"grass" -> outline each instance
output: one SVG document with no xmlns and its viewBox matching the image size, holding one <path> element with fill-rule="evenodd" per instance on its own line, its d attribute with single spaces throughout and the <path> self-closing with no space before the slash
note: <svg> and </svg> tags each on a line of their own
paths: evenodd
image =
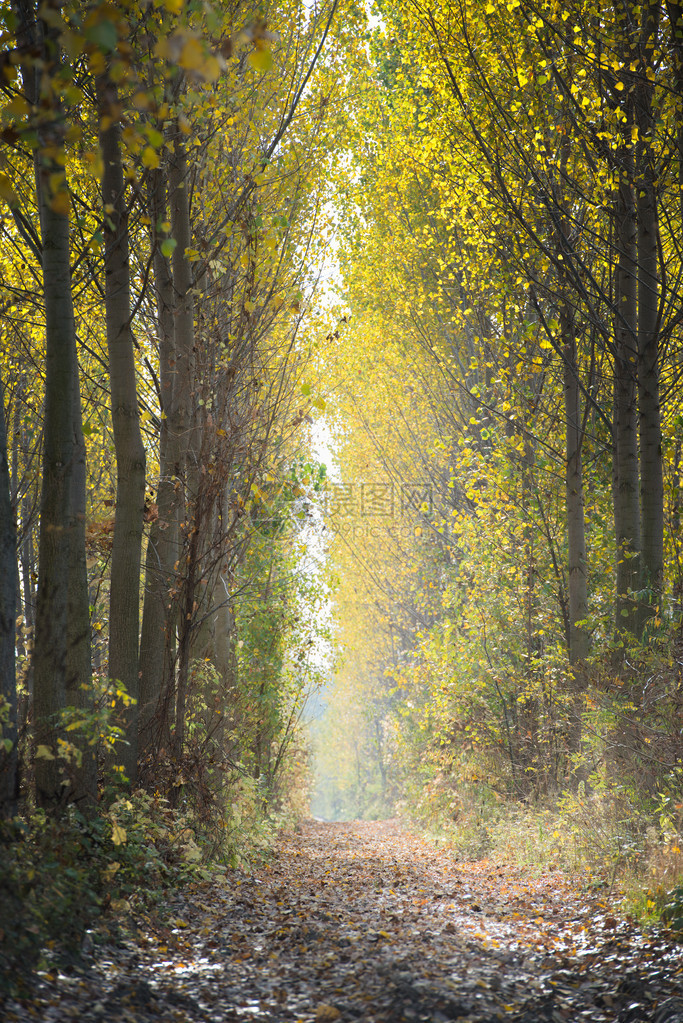
<svg viewBox="0 0 683 1023">
<path fill-rule="evenodd" d="M 672 926 L 678 918 L 683 931 L 683 815 L 678 807 L 675 813 L 662 814 L 656 804 L 648 806 L 619 787 L 587 795 L 582 791 L 531 805 L 502 800 L 480 785 L 468 791 L 463 785 L 425 800 L 423 788 L 421 802 L 403 809 L 440 842 L 448 845 L 456 857 L 463 860 L 486 857 L 523 866 L 533 873 L 556 869 L 565 872 L 587 888 L 603 888 L 621 895 L 621 911 L 648 926 L 663 920 Z"/>
</svg>

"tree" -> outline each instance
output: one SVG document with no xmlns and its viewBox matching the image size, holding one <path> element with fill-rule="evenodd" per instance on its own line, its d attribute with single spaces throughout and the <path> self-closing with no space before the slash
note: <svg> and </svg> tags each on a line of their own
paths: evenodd
<svg viewBox="0 0 683 1023">
<path fill-rule="evenodd" d="M 17 597 L 16 586 L 16 530 L 10 492 L 10 476 L 7 447 L 7 433 L 5 423 L 4 391 L 0 382 L 0 569 L 2 581 L 0 585 L 0 723 L 1 727 L 0 772 L 0 818 L 12 817 L 16 811 L 18 794 L 17 699 L 15 661 L 15 649 Z"/>
<path fill-rule="evenodd" d="M 19 3 L 19 47 L 40 49 L 42 64 L 25 66 L 25 91 L 35 104 L 39 95 L 47 98 L 36 127 L 38 145 L 34 157 L 39 210 L 46 334 L 46 375 L 39 566 L 34 665 L 34 708 L 37 742 L 45 751 L 36 764 L 36 790 L 39 803 L 52 808 L 67 799 L 88 803 L 95 798 L 94 759 L 66 742 L 60 749 L 65 752 L 71 781 L 65 787 L 59 765 L 60 713 L 66 706 L 83 707 L 90 684 L 90 649 L 88 595 L 85 556 L 85 447 L 83 439 L 75 329 L 71 289 L 69 229 L 70 202 L 65 177 L 65 126 L 59 96 L 61 14 L 56 6 L 48 4 L 36 21 L 32 7 L 23 0 Z"/>
<path fill-rule="evenodd" d="M 136 779 L 139 684 L 138 667 L 139 597 L 146 458 L 140 428 L 132 327 L 130 282 L 128 211 L 125 190 L 120 135 L 118 88 L 106 73 L 97 81 L 100 124 L 100 148 L 103 168 L 102 181 L 106 321 L 112 418 L 117 470 L 116 506 L 111 558 L 109 629 L 109 674 L 118 684 L 122 682 L 131 701 L 124 726 L 127 744 L 121 756 L 127 777 L 134 783 Z"/>
</svg>

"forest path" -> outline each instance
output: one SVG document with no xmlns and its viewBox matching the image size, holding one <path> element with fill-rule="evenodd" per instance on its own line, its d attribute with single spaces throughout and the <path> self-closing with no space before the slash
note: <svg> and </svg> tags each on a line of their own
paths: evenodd
<svg viewBox="0 0 683 1023">
<path fill-rule="evenodd" d="M 136 937 L 121 948 L 97 947 L 85 973 L 45 977 L 33 1000 L 6 1006 L 3 1021 L 25 1020 L 142 1023 L 148 1021 L 269 1021 L 400 1023 L 404 1021 L 499 1021 L 576 1021 L 633 1023 L 683 1021 L 672 995 L 683 994 L 683 949 L 644 935 L 612 916 L 604 902 L 588 900 L 559 873 L 533 877 L 520 869 L 486 862 L 458 863 L 432 843 L 412 835 L 397 821 L 328 824 L 311 820 L 283 839 L 276 858 L 254 874 L 231 873 L 225 883 L 203 886 L 170 899 L 171 924 L 162 927 L 146 918 L 138 920 Z"/>
</svg>

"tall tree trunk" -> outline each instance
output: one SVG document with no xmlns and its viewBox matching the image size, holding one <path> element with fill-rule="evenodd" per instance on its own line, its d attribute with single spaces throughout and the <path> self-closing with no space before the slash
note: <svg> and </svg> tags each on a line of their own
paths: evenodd
<svg viewBox="0 0 683 1023">
<path fill-rule="evenodd" d="M 562 335 L 565 341 L 564 384 L 566 439 L 565 501 L 567 521 L 569 632 L 569 654 L 571 690 L 569 694 L 569 721 L 568 744 L 570 755 L 579 753 L 582 745 L 584 698 L 586 686 L 586 661 L 589 651 L 589 634 L 585 624 L 588 612 L 588 594 L 582 454 L 583 430 L 580 402 L 579 375 L 573 317 L 568 307 L 561 309 Z M 586 770 L 581 766 L 572 773 L 576 782 L 586 781 Z"/>
<path fill-rule="evenodd" d="M 37 577 L 37 567 L 35 559 L 34 531 L 33 518 L 34 510 L 26 493 L 21 502 L 21 526 L 22 538 L 20 552 L 21 586 L 23 594 L 23 604 L 26 650 L 27 657 L 21 672 L 23 694 L 20 698 L 18 724 L 20 729 L 25 727 L 33 700 L 34 685 L 33 680 L 33 653 L 35 641 L 35 607 L 36 603 L 35 584 Z"/>
<path fill-rule="evenodd" d="M 585 660 L 589 651 L 589 635 L 584 624 L 588 611 L 587 564 L 586 552 L 582 450 L 583 435 L 580 402 L 575 339 L 567 340 L 564 380 L 566 431 L 566 504 L 568 539 L 569 596 L 570 638 L 569 658 L 571 664 L 579 664 Z"/>
<path fill-rule="evenodd" d="M 669 46 L 672 58 L 675 99 L 676 152 L 678 200 L 678 215 L 681 235 L 683 236 L 683 0 L 667 0 L 670 31 Z M 683 574 L 681 560 L 682 547 L 680 534 L 681 510 L 683 503 L 681 464 L 682 445 L 679 435 L 675 445 L 672 486 L 673 492 L 671 527 L 677 570 L 677 578 L 674 583 L 674 614 L 680 617 L 683 607 Z M 682 236 L 679 240 L 679 248 L 683 241 Z"/>
<path fill-rule="evenodd" d="M 149 194 L 150 217 L 152 224 L 153 263 L 157 310 L 161 423 L 159 441 L 159 464 L 160 472 L 156 495 L 157 513 L 150 526 L 146 557 L 144 596 L 139 662 L 140 696 L 138 750 L 140 759 L 144 759 L 169 741 L 169 721 L 160 704 L 164 679 L 170 677 L 173 671 L 175 643 L 175 630 L 170 611 L 174 603 L 171 594 L 175 563 L 178 557 L 178 482 L 175 476 L 175 447 L 171 442 L 169 426 L 173 417 L 176 364 L 175 360 L 174 315 L 175 298 L 171 271 L 168 261 L 162 252 L 158 226 L 167 219 L 166 185 L 164 171 L 160 169 L 151 174 Z"/>
<path fill-rule="evenodd" d="M 656 174 L 653 149 L 655 125 L 652 108 L 654 86 L 646 73 L 652 70 L 652 54 L 658 31 L 660 3 L 643 5 L 641 15 L 640 72 L 635 91 L 635 110 L 638 138 L 636 157 L 636 179 L 638 230 L 638 392 L 639 418 L 641 537 L 641 589 L 650 596 L 641 601 L 642 615 L 646 617 L 656 614 L 660 608 L 663 577 L 664 498 L 663 493 L 662 443 L 659 385 L 659 334 L 660 316 L 659 301 L 658 214 L 655 181 Z"/>
<path fill-rule="evenodd" d="M 40 48 L 44 59 L 39 66 L 46 88 L 40 89 L 34 65 L 24 75 L 27 94 L 47 96 L 38 133 L 39 148 L 35 154 L 36 183 L 41 229 L 43 285 L 46 326 L 46 369 L 38 587 L 34 663 L 34 710 L 36 743 L 40 749 L 35 771 L 36 796 L 38 803 L 51 809 L 69 800 L 90 804 L 96 798 L 96 776 L 92 747 L 86 747 L 86 737 L 78 732 L 68 732 L 69 743 L 80 744 L 80 752 L 59 761 L 57 741 L 61 736 L 59 716 L 67 704 L 82 708 L 89 700 L 91 682 L 89 609 L 85 549 L 85 448 L 82 429 L 75 328 L 71 287 L 69 231 L 69 196 L 65 179 L 64 125 L 58 97 L 50 94 L 49 72 L 59 65 L 58 29 L 60 14 L 56 0 L 47 0 L 45 22 L 38 25 L 30 2 L 20 0 L 18 7 L 20 21 L 19 38 Z"/>
<path fill-rule="evenodd" d="M 76 370 L 75 339 L 70 280 L 68 217 L 52 208 L 49 198 L 42 202 L 43 275 L 46 319 L 46 370 L 41 513 L 39 547 L 39 579 L 37 600 L 34 666 L 34 712 L 37 744 L 48 748 L 55 757 L 58 732 L 58 716 L 65 706 L 70 664 L 69 638 L 71 631 L 69 617 L 72 557 L 71 534 L 75 527 L 72 509 L 76 449 L 74 431 L 74 375 Z M 61 803 L 64 795 L 57 759 L 49 759 L 47 754 L 37 758 L 35 775 L 38 804 L 49 806 Z M 44 179 L 41 191 L 47 191 L 49 184 Z"/>
<path fill-rule="evenodd" d="M 17 604 L 17 561 L 15 520 L 10 491 L 10 482 L 4 402 L 4 390 L 0 379 L 0 817 L 12 817 L 16 811 L 18 794 L 17 705 L 15 650 L 15 624 Z"/>
<path fill-rule="evenodd" d="M 164 594 L 164 649 L 169 650 L 173 641 L 180 601 L 169 598 L 169 593 L 180 567 L 177 563 L 180 556 L 180 514 L 185 505 L 186 466 L 191 424 L 191 401 L 193 376 L 194 316 L 193 280 L 191 266 L 185 252 L 191 245 L 188 166 L 182 133 L 178 130 L 173 141 L 173 150 L 169 157 L 169 200 L 172 238 L 176 242 L 172 258 L 173 275 L 172 296 L 173 343 L 171 399 L 166 421 L 167 429 L 165 464 L 161 465 L 161 477 L 159 493 L 159 525 L 167 524 L 174 534 L 158 545 L 153 554 L 159 559 L 156 566 L 148 560 L 148 565 L 159 574 L 157 582 L 146 594 L 145 613 L 149 605 L 149 615 L 143 614 L 143 645 L 140 661 L 142 702 L 140 726 L 141 753 L 148 757 L 155 749 L 155 720 L 165 737 L 174 718 L 175 682 L 172 657 L 167 656 L 152 662 L 150 654 L 159 644 L 158 616 L 160 592 Z"/>
<path fill-rule="evenodd" d="M 141 550 L 145 493 L 145 452 L 140 429 L 131 316 L 128 211 L 125 198 L 119 124 L 117 120 L 118 95 L 116 86 L 104 75 L 98 82 L 100 117 L 106 126 L 99 137 L 103 164 L 102 186 L 105 251 L 105 301 L 111 396 L 111 406 L 117 470 L 116 510 L 111 559 L 109 630 L 109 677 L 123 683 L 134 704 L 120 703 L 119 718 L 125 731 L 125 746 L 117 752 L 131 786 L 136 781 L 139 684 L 138 661 Z"/>
<path fill-rule="evenodd" d="M 625 129 L 629 141 L 622 146 L 620 176 L 614 207 L 617 260 L 615 275 L 615 321 L 613 458 L 614 462 L 614 516 L 617 551 L 616 584 L 616 627 L 618 635 L 638 633 L 638 608 L 636 596 L 640 581 L 639 558 L 641 540 L 640 531 L 638 441 L 637 392 L 638 317 L 637 312 L 637 237 L 636 210 L 633 192 L 633 160 L 629 133 L 633 122 L 631 99 Z"/>
<path fill-rule="evenodd" d="M 589 635 L 584 623 L 588 613 L 588 593 L 582 449 L 583 445 L 583 426 L 581 410 L 576 331 L 576 316 L 571 298 L 571 283 L 567 279 L 566 267 L 572 256 L 572 219 L 568 216 L 561 185 L 567 177 L 567 168 L 571 151 L 571 128 L 567 117 L 560 147 L 560 176 L 555 185 L 555 194 L 560 217 L 556 243 L 560 298 L 559 312 L 562 342 L 566 450 L 565 473 L 565 507 L 567 523 L 568 566 L 569 660 L 575 671 L 575 692 L 576 696 L 585 688 L 584 663 L 589 651 Z M 574 751 L 579 749 L 581 725 L 579 712 L 578 731 Z"/>
<path fill-rule="evenodd" d="M 87 477 L 86 448 L 82 425 L 82 410 L 76 349 L 74 344 L 73 356 L 72 393 L 73 468 L 71 476 L 71 523 L 69 533 L 69 585 L 67 607 L 67 644 L 66 705 L 86 712 L 92 709 L 93 702 L 92 681 L 90 598 L 88 584 L 85 534 Z M 97 798 L 96 737 L 91 732 L 78 730 L 69 732 L 69 739 L 75 742 L 79 750 L 79 760 L 70 769 L 76 794 L 74 798 L 85 805 L 94 803 Z"/>
<path fill-rule="evenodd" d="M 674 90 L 675 94 L 675 115 L 677 159 L 678 208 L 679 222 L 683 232 L 683 0 L 667 0 L 667 9 L 669 18 L 670 32 L 669 46 L 672 57 Z"/>
</svg>

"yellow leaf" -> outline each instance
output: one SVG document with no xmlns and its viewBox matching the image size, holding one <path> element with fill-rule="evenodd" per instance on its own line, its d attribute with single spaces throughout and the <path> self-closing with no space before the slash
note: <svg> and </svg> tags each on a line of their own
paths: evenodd
<svg viewBox="0 0 683 1023">
<path fill-rule="evenodd" d="M 112 824 L 112 840 L 113 844 L 118 846 L 127 843 L 127 835 L 125 829 L 117 823 Z"/>
<path fill-rule="evenodd" d="M 143 166 L 147 167 L 151 169 L 157 169 L 160 165 L 160 158 L 158 153 L 151 146 L 147 146 L 143 151 L 141 159 L 142 159 Z"/>
<path fill-rule="evenodd" d="M 315 1017 L 316 1023 L 331 1023 L 341 1018 L 341 1012 L 335 1007 L 326 1003 L 321 1003 L 316 1007 Z"/>
<path fill-rule="evenodd" d="M 89 69 L 93 75 L 98 75 L 104 72 L 106 65 L 105 55 L 99 50 L 95 50 L 88 55 Z"/>
<path fill-rule="evenodd" d="M 57 171 L 49 175 L 48 184 L 50 193 L 54 194 L 65 188 L 65 176 L 63 171 Z"/>
<path fill-rule="evenodd" d="M 17 203 L 17 197 L 12 187 L 11 181 L 7 175 L 3 173 L 0 173 L 0 198 L 4 199 L 10 206 Z"/>
<path fill-rule="evenodd" d="M 270 49 L 263 46 L 257 48 L 248 56 L 248 61 L 254 69 L 264 74 L 273 67 L 273 58 Z"/>
<path fill-rule="evenodd" d="M 36 751 L 36 758 L 41 759 L 50 760 L 54 760 L 55 756 L 48 746 L 44 745 L 38 745 Z"/>
<path fill-rule="evenodd" d="M 63 189 L 55 193 L 50 202 L 50 205 L 53 211 L 64 216 L 68 216 L 70 209 L 70 200 L 69 193 Z"/>
<path fill-rule="evenodd" d="M 168 59 L 169 55 L 169 50 L 168 39 L 164 38 L 160 38 L 156 43 L 153 51 L 154 55 L 162 59 Z"/>
<path fill-rule="evenodd" d="M 202 77 L 205 81 L 210 82 L 215 81 L 219 76 L 221 69 L 220 63 L 216 57 L 212 55 L 208 55 L 205 59 L 202 70 Z"/>
<path fill-rule="evenodd" d="M 185 43 L 182 48 L 178 62 L 180 66 L 186 69 L 199 72 L 203 71 L 206 59 L 205 51 L 203 46 L 197 38 L 191 37 Z"/>
<path fill-rule="evenodd" d="M 103 874 L 104 881 L 111 882 L 121 866 L 120 862 L 116 861 L 113 861 L 104 869 Z"/>
<path fill-rule="evenodd" d="M 29 103 L 24 98 L 19 96 L 15 96 L 4 106 L 4 111 L 9 114 L 18 117 L 23 117 L 30 113 L 31 108 Z"/>
</svg>

